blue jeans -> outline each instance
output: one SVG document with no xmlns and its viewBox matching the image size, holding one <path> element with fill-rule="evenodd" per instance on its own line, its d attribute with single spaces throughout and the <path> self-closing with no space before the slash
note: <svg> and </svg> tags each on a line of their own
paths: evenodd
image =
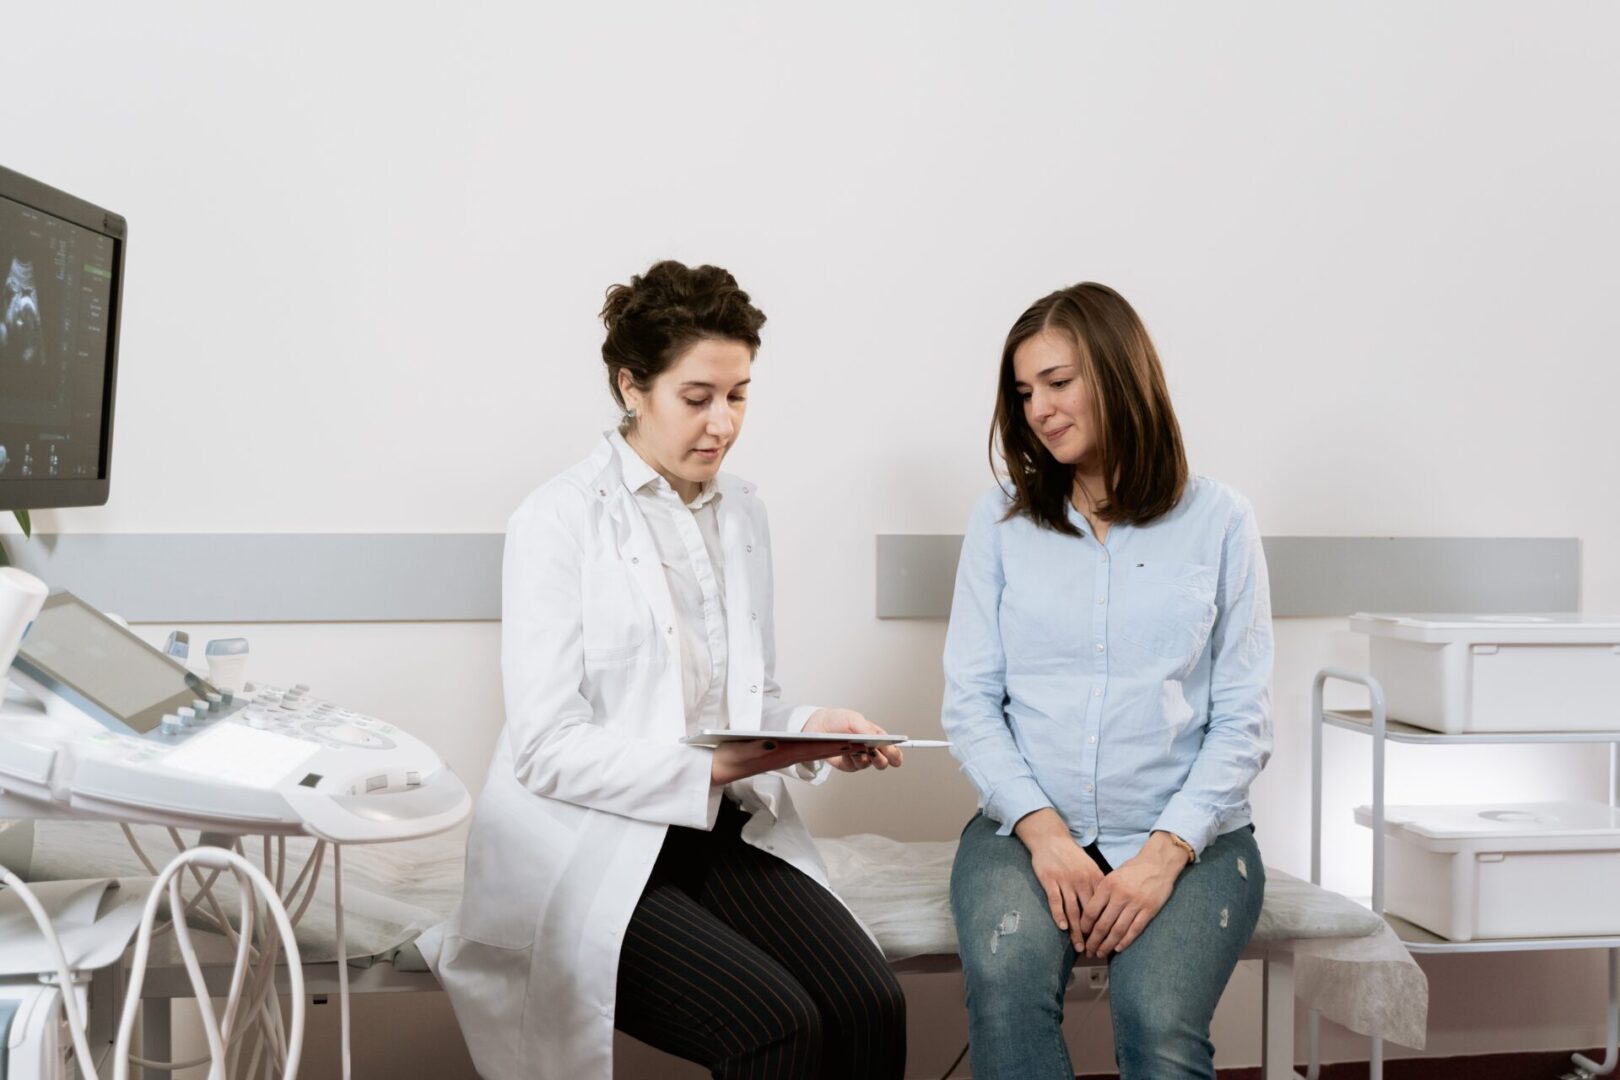
<svg viewBox="0 0 1620 1080">
<path fill-rule="evenodd" d="M 1251 827 L 1221 835 L 1182 873 L 1168 902 L 1130 947 L 1110 958 L 1110 1000 L 1120 1080 L 1215 1080 L 1209 1028 L 1217 1003 L 1258 920 L 1264 893 L 1264 871 Z M 1075 1074 L 1061 1031 L 1065 989 L 1077 957 L 1069 938 L 1052 920 L 1045 894 L 1032 869 L 1028 851 L 1016 835 L 996 836 L 997 824 L 980 813 L 964 829 L 953 868 L 950 892 L 966 980 L 972 1071 L 975 1080 L 1072 1080 Z"/>
</svg>

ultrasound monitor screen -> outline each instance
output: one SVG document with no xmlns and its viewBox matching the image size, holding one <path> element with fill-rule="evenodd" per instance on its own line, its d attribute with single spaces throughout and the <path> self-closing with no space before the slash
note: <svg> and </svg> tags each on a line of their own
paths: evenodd
<svg viewBox="0 0 1620 1080">
<path fill-rule="evenodd" d="M 61 693 L 69 693 L 137 732 L 145 733 L 156 727 L 163 716 L 212 689 L 176 662 L 67 592 L 52 594 L 24 637 L 16 662 L 26 673 Z"/>
<path fill-rule="evenodd" d="M 117 240 L 0 195 L 0 481 L 96 480 L 104 475 L 103 440 L 112 327 Z"/>
</svg>

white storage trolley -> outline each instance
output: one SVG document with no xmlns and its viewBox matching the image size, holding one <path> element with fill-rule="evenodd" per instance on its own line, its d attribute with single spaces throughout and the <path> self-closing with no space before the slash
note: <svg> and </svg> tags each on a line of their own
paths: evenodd
<svg viewBox="0 0 1620 1080">
<path fill-rule="evenodd" d="M 1312 882 L 1321 882 L 1322 731 L 1328 725 L 1372 737 L 1372 805 L 1356 809 L 1357 821 L 1373 830 L 1372 908 L 1389 922 L 1413 955 L 1601 948 L 1608 951 L 1609 1000 L 1605 1058 L 1601 1064 L 1574 1054 L 1577 1076 L 1611 1075 L 1620 1061 L 1620 921 L 1599 910 L 1614 894 L 1611 875 L 1620 865 L 1620 694 L 1620 616 L 1517 615 L 1355 615 L 1349 626 L 1370 636 L 1371 674 L 1327 667 L 1316 674 L 1312 696 Z M 1389 742 L 1431 745 L 1580 742 L 1609 745 L 1609 803 L 1553 803 L 1455 807 L 1387 807 L 1384 800 L 1385 746 Z M 1322 692 L 1329 678 L 1368 688 L 1369 710 L 1325 711 Z M 1311 1015 L 1310 1080 L 1319 1070 L 1319 1019 Z M 1557 893 L 1556 915 L 1538 915 L 1530 908 Z M 1382 1077 L 1382 1046 L 1373 1040 L 1371 1076 Z M 1385 878 L 1392 868 L 1397 880 L 1391 888 Z"/>
</svg>

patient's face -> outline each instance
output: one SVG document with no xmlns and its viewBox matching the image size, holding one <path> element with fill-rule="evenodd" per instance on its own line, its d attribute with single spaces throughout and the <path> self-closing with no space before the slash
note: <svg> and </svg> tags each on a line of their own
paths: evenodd
<svg viewBox="0 0 1620 1080">
<path fill-rule="evenodd" d="M 1042 445 L 1062 464 L 1084 465 L 1096 450 L 1095 427 L 1092 416 L 1092 393 L 1082 376 L 1081 360 L 1075 343 L 1062 333 L 1046 329 L 1025 340 L 1014 352 L 1013 363 L 1016 388 L 1023 401 L 1024 416 Z"/>
<path fill-rule="evenodd" d="M 696 497 L 704 484 L 713 479 L 739 434 L 745 414 L 753 354 L 747 345 L 736 340 L 706 339 L 693 344 L 642 393 L 623 376 L 620 387 L 627 404 L 636 411 L 636 421 L 626 440 L 687 502 Z"/>
</svg>

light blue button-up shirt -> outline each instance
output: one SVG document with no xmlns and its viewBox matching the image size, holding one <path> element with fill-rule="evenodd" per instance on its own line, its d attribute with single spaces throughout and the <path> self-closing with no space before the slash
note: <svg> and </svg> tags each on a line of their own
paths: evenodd
<svg viewBox="0 0 1620 1080">
<path fill-rule="evenodd" d="M 980 498 L 964 539 L 945 651 L 943 724 L 963 771 L 978 789 L 984 811 L 1008 834 L 1020 818 L 1045 807 L 1056 808 L 1079 844 L 1096 843 L 1115 868 L 1138 853 L 1152 830 L 1175 832 L 1199 853 L 1218 836 L 1249 824 L 1248 789 L 1270 754 L 1269 685 L 1273 656 L 1268 580 L 1259 531 L 1247 500 L 1222 484 L 1194 475 L 1175 509 L 1146 525 L 1113 524 L 1100 545 L 1082 515 L 1070 508 L 1071 520 L 1086 534 L 1077 538 L 1039 527 L 1023 515 L 1002 521 L 1009 500 L 999 488 Z"/>
</svg>

